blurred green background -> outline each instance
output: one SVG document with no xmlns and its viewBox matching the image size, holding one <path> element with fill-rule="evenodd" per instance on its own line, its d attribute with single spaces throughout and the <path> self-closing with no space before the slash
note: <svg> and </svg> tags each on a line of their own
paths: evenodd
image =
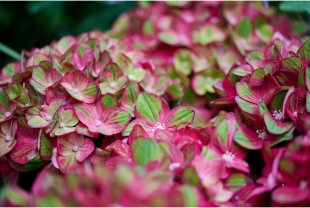
<svg viewBox="0 0 310 208">
<path fill-rule="evenodd" d="M 68 1 L 64 2 L 58 1 L 33 1 L 31 2 L 0 2 L 0 42 L 20 53 L 22 49 L 29 50 L 34 47 L 42 47 L 50 43 L 54 40 L 58 40 L 64 36 L 70 34 L 75 36 L 82 32 L 87 32 L 93 29 L 97 28 L 103 31 L 111 27 L 112 23 L 118 15 L 136 6 L 137 3 L 133 1 L 107 1 L 101 2 L 97 1 L 91 2 L 78 2 Z M 264 2 L 276 7 L 279 13 L 282 12 L 288 13 L 289 17 L 297 20 L 309 22 L 310 2 Z M 0 51 L 0 69 L 7 63 L 15 60 Z"/>
</svg>

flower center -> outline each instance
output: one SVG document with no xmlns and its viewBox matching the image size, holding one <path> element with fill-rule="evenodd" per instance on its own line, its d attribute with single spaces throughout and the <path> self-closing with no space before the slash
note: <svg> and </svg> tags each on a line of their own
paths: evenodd
<svg viewBox="0 0 310 208">
<path fill-rule="evenodd" d="M 6 112 L 5 115 L 5 117 L 7 117 L 11 116 L 11 112 Z"/>
<path fill-rule="evenodd" d="M 283 116 L 282 111 L 280 110 L 276 111 L 274 111 L 273 116 L 274 116 L 276 120 L 281 120 Z"/>
<path fill-rule="evenodd" d="M 66 125 L 62 122 L 60 122 L 60 126 L 59 124 L 60 128 L 64 128 L 65 126 Z"/>
<path fill-rule="evenodd" d="M 263 140 L 267 138 L 267 134 L 265 128 L 265 127 L 261 130 L 257 130 L 256 133 L 258 134 L 258 138 Z"/>
<path fill-rule="evenodd" d="M 115 82 L 111 82 L 109 85 L 111 89 L 112 88 L 116 87 L 116 83 Z"/>
<path fill-rule="evenodd" d="M 79 148 L 78 146 L 73 146 L 73 151 L 76 152 L 80 149 Z"/>
<path fill-rule="evenodd" d="M 5 140 L 8 142 L 12 140 L 10 139 L 12 139 L 10 135 L 6 135 Z"/>
<path fill-rule="evenodd" d="M 96 120 L 95 123 L 96 128 L 97 127 L 101 127 L 102 126 L 102 122 L 100 120 Z"/>
<path fill-rule="evenodd" d="M 235 155 L 230 152 L 226 151 L 225 154 L 222 155 L 222 158 L 227 161 L 229 161 L 229 162 L 233 160 L 235 156 L 233 156 Z"/>
<path fill-rule="evenodd" d="M 79 94 L 79 88 L 78 90 L 77 88 L 73 90 L 74 95 L 75 94 Z"/>
<path fill-rule="evenodd" d="M 294 117 L 297 118 L 297 116 L 298 112 L 296 111 L 294 112 L 293 113 Z"/>
<path fill-rule="evenodd" d="M 162 123 L 156 122 L 154 126 L 154 129 L 152 130 L 153 132 L 157 129 L 161 129 L 164 130 L 165 128 L 165 127 Z"/>
<path fill-rule="evenodd" d="M 301 181 L 300 184 L 300 188 L 303 189 L 307 188 L 308 184 L 308 181 Z"/>
<path fill-rule="evenodd" d="M 52 120 L 52 117 L 48 115 L 46 115 L 45 120 L 49 122 L 50 121 Z"/>
</svg>

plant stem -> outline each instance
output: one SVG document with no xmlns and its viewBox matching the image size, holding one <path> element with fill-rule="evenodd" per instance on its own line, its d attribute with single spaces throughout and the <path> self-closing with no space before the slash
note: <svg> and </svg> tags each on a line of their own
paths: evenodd
<svg viewBox="0 0 310 208">
<path fill-rule="evenodd" d="M 15 51 L 7 46 L 1 43 L 0 44 L 0 51 L 13 58 L 17 60 L 21 59 L 20 58 L 20 54 Z"/>
</svg>

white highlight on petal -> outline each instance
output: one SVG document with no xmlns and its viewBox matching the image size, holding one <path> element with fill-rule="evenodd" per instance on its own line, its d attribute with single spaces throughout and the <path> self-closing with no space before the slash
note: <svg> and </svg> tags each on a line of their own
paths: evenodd
<svg viewBox="0 0 310 208">
<path fill-rule="evenodd" d="M 274 116 L 276 120 L 281 120 L 283 116 L 283 114 L 281 110 L 276 111 L 276 109 L 273 114 L 273 116 Z"/>
<path fill-rule="evenodd" d="M 298 112 L 296 111 L 294 112 L 293 113 L 294 117 L 297 118 L 297 116 Z"/>
<path fill-rule="evenodd" d="M 308 186 L 308 181 L 301 181 L 300 184 L 300 188 L 303 189 L 307 188 Z"/>
<path fill-rule="evenodd" d="M 156 129 L 160 129 L 164 130 L 165 129 L 165 125 L 161 123 L 157 122 L 156 122 L 154 126 L 154 129 L 151 131 L 155 132 Z"/>
<path fill-rule="evenodd" d="M 235 156 L 235 155 L 230 152 L 226 151 L 225 154 L 222 155 L 222 158 L 227 161 L 229 162 L 233 160 Z"/>
<path fill-rule="evenodd" d="M 130 78 L 128 79 L 134 79 L 135 78 L 134 75 L 130 74 L 128 77 Z"/>
<path fill-rule="evenodd" d="M 56 167 L 55 168 L 59 169 L 59 167 L 57 161 L 57 156 L 58 150 L 57 152 L 57 148 L 56 146 L 53 150 L 53 154 L 51 160 L 52 164 Z"/>
<path fill-rule="evenodd" d="M 267 138 L 268 137 L 267 134 L 265 127 L 261 130 L 257 130 L 256 133 L 258 134 L 258 138 L 263 140 Z"/>
<path fill-rule="evenodd" d="M 171 171 L 172 171 L 177 168 L 180 167 L 181 164 L 179 163 L 173 163 L 169 165 L 168 169 Z"/>
</svg>

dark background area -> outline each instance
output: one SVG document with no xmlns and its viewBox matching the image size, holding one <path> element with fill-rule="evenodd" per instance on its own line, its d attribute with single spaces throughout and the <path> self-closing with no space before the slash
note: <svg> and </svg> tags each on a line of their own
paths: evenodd
<svg viewBox="0 0 310 208">
<path fill-rule="evenodd" d="M 78 2 L 68 1 L 64 2 L 60 1 L 34 1 L 30 2 L 0 2 L 0 42 L 19 53 L 24 49 L 29 50 L 34 47 L 42 47 L 49 44 L 54 40 L 59 40 L 60 38 L 69 34 L 75 36 L 82 32 L 87 32 L 96 28 L 104 31 L 110 28 L 116 17 L 135 6 L 136 2 L 105 1 L 105 2 L 96 1 L 90 2 Z M 6 63 L 13 62 L 14 59 L 0 52 L 0 68 L 2 68 Z"/>
</svg>

